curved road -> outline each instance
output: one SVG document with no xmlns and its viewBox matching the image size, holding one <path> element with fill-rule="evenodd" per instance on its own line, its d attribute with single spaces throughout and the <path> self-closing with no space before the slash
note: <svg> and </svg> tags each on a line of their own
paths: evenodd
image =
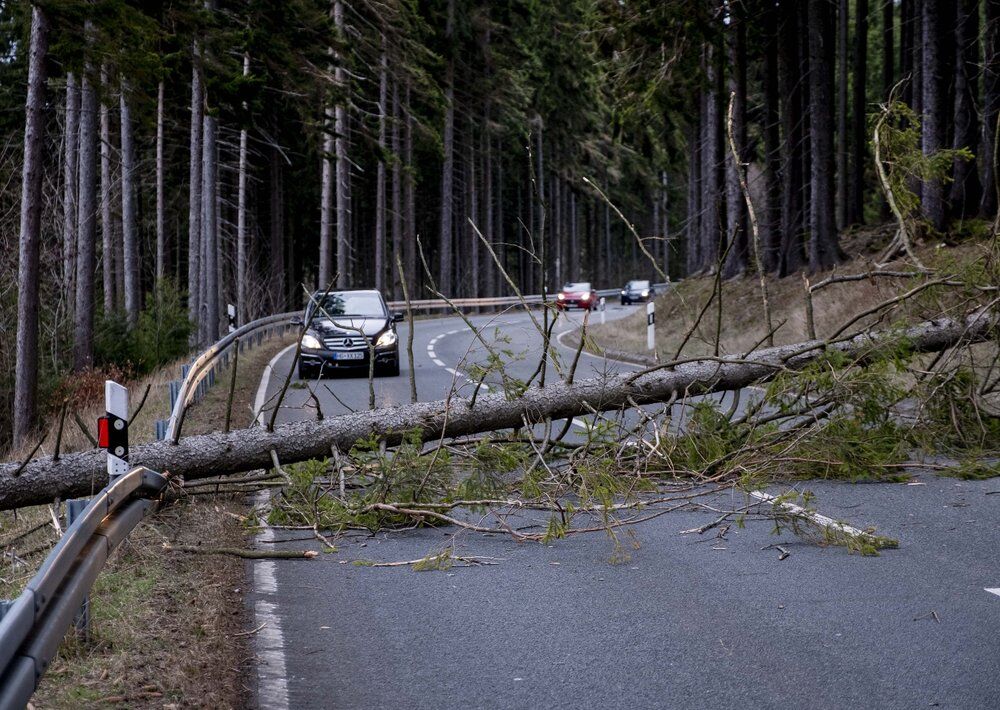
<svg viewBox="0 0 1000 710">
<path fill-rule="evenodd" d="M 704 514 L 675 512 L 636 527 L 629 560 L 612 564 L 613 545 L 604 534 L 574 536 L 548 546 L 440 528 L 346 537 L 337 552 L 309 562 L 252 562 L 253 591 L 246 596 L 257 618 L 258 700 L 266 708 L 829 708 L 1000 708 L 1000 554 L 997 549 L 1000 514 L 1000 481 L 972 482 L 921 476 L 916 484 L 845 485 L 810 483 L 823 513 L 901 539 L 901 548 L 871 559 L 803 542 L 762 522 L 700 536 L 680 533 L 712 520 Z M 468 389 L 463 367 L 481 357 L 471 334 L 458 317 L 416 323 L 414 357 L 420 399 L 442 399 L 454 381 Z M 525 358 L 509 365 L 510 374 L 526 380 L 536 365 L 541 340 L 524 313 L 472 318 Z M 373 568 L 349 564 L 353 559 L 387 562 L 422 558 L 454 543 L 459 553 L 498 558 L 495 565 L 416 574 L 407 567 Z M 316 392 L 326 417 L 368 405 L 367 379 L 338 377 L 323 380 Z M 402 376 L 375 380 L 379 405 L 409 402 L 408 364 L 404 356 Z M 291 388 L 278 420 L 316 417 L 304 386 Z M 290 350 L 273 360 L 274 376 L 263 379 L 259 401 L 268 401 L 290 368 Z M 631 366 L 584 355 L 579 378 Z M 265 538 L 262 546 L 321 549 L 317 543 L 289 533 L 287 542 Z M 609 307 L 607 318 L 624 316 L 629 309 Z M 774 543 L 792 554 L 781 560 Z M 573 352 L 559 345 L 567 363 Z M 405 353 L 406 326 L 399 329 Z"/>
</svg>

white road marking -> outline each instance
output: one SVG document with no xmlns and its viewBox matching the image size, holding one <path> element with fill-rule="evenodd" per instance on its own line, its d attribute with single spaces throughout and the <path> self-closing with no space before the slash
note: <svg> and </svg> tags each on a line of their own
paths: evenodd
<svg viewBox="0 0 1000 710">
<path fill-rule="evenodd" d="M 295 348 L 296 344 L 293 343 L 282 350 L 274 356 L 265 368 L 255 397 L 254 405 L 255 419 L 261 424 L 263 423 L 262 418 L 263 411 L 262 410 L 266 400 L 266 392 L 269 385 L 271 375 L 277 363 L 286 353 Z"/>
<path fill-rule="evenodd" d="M 1000 596 L 1000 588 L 984 588 L 985 592 L 991 593 L 995 595 Z"/>
<path fill-rule="evenodd" d="M 254 604 L 255 623 L 261 629 L 254 637 L 258 684 L 258 704 L 262 707 L 274 708 L 278 710 L 288 710 L 289 702 L 284 640 L 276 605 L 261 595 L 277 595 L 276 562 L 268 560 L 259 560 L 252 563 L 254 588 L 258 596 Z M 292 344 L 275 355 L 265 368 L 256 394 L 254 406 L 258 422 L 263 424 L 263 409 L 271 376 L 278 361 L 296 345 Z M 266 543 L 274 540 L 274 532 L 269 528 L 264 528 L 258 537 L 258 541 Z M 267 503 L 270 492 L 262 491 L 256 496 L 259 503 Z"/>
</svg>

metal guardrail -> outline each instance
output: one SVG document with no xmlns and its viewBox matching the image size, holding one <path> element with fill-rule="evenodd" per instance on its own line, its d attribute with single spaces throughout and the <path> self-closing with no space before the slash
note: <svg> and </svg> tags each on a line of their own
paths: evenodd
<svg viewBox="0 0 1000 710">
<path fill-rule="evenodd" d="M 171 384 L 171 414 L 163 427 L 158 427 L 157 438 L 175 440 L 186 408 L 206 391 L 208 385 L 213 384 L 219 358 L 224 356 L 237 339 L 244 340 L 249 334 L 258 337 L 258 343 L 275 332 L 284 332 L 295 326 L 291 320 L 300 315 L 300 310 L 258 318 L 228 334 L 201 353 L 188 368 L 181 382 Z M 493 308 L 518 305 L 524 303 L 535 305 L 544 302 L 541 293 L 521 297 L 463 298 L 451 299 L 450 303 L 442 299 L 410 300 L 409 305 L 413 311 L 431 311 L 455 308 Z M 614 288 L 595 291 L 600 298 L 618 295 L 621 290 Z M 387 304 L 391 310 L 401 310 L 407 307 L 406 301 L 392 301 Z M 657 289 L 670 285 L 665 283 L 651 285 Z M 549 302 L 555 303 L 555 296 L 549 296 Z"/>
<path fill-rule="evenodd" d="M 138 467 L 114 480 L 92 499 L 65 532 L 19 597 L 9 602 L 0 602 L 0 710 L 25 707 L 56 652 L 110 554 L 153 508 L 153 501 L 167 486 L 167 478 L 144 467 Z"/>
</svg>

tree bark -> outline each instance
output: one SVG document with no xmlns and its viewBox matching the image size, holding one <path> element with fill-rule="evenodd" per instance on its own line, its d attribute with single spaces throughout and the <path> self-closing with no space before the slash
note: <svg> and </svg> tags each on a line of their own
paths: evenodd
<svg viewBox="0 0 1000 710">
<path fill-rule="evenodd" d="M 217 141 L 218 123 L 217 118 L 206 113 L 203 120 L 202 167 L 202 252 L 203 270 L 202 289 L 203 293 L 201 315 L 199 322 L 202 326 L 202 342 L 207 344 L 218 340 L 220 321 L 219 279 L 218 192 L 218 154 Z"/>
<path fill-rule="evenodd" d="M 116 263 L 121 257 L 116 251 L 115 226 L 112 208 L 113 202 L 113 176 L 110 113 L 105 100 L 101 100 L 99 110 L 100 132 L 100 200 L 102 247 L 102 276 L 104 313 L 109 318 L 117 309 L 119 304 L 118 293 L 116 286 Z M 103 91 L 109 92 L 106 71 L 103 65 L 100 72 L 100 80 Z"/>
<path fill-rule="evenodd" d="M 1000 118 L 1000 0 L 985 0 L 984 64 L 983 99 L 983 134 L 981 156 L 982 188 L 983 192 L 982 205 L 983 216 L 992 218 L 997 211 L 999 182 L 998 176 L 998 162 L 997 135 Z"/>
<path fill-rule="evenodd" d="M 742 168 L 729 150 L 725 150 L 727 229 L 727 238 L 733 245 L 729 248 L 723 273 L 724 278 L 731 278 L 744 274 L 747 268 L 748 250 L 747 209 L 740 189 L 740 172 Z M 746 75 L 746 26 L 744 18 L 732 12 L 729 30 L 731 71 L 727 101 L 733 100 L 733 121 L 732 131 L 740 162 L 745 164 L 747 148 L 746 103 L 747 84 Z"/>
<path fill-rule="evenodd" d="M 802 169 L 804 146 L 802 83 L 799 70 L 803 62 L 799 52 L 799 43 L 794 41 L 782 41 L 779 47 L 778 75 L 780 92 L 784 109 L 782 113 L 781 174 L 781 240 L 776 268 L 778 275 L 783 276 L 800 268 L 804 260 L 803 240 L 804 228 L 803 196 L 804 174 Z M 781 0 L 779 7 L 780 17 L 780 36 L 788 38 L 798 37 L 801 30 L 795 0 Z"/>
<path fill-rule="evenodd" d="M 346 104 L 347 83 L 343 57 L 338 57 L 334 75 L 335 85 L 344 94 L 338 101 L 335 107 L 335 137 L 334 144 L 336 160 L 336 185 L 337 287 L 342 289 L 350 287 L 351 279 L 349 240 L 349 216 L 350 202 L 349 169 L 347 150 L 348 130 Z M 334 21 L 339 35 L 345 38 L 344 10 L 342 0 L 334 0 Z"/>
<path fill-rule="evenodd" d="M 846 217 L 848 225 L 864 223 L 863 205 L 865 191 L 864 180 L 864 168 L 868 161 L 867 150 L 868 142 L 866 132 L 867 105 L 866 96 L 868 32 L 869 25 L 868 20 L 869 9 L 867 0 L 856 0 L 856 16 L 853 58 L 853 66 L 850 175 L 847 194 L 848 200 Z M 891 52 L 889 61 L 891 65 Z"/>
<path fill-rule="evenodd" d="M 237 313 L 238 323 L 242 325 L 248 322 L 248 249 L 247 218 L 247 188 L 248 156 L 247 152 L 248 134 L 245 126 L 240 130 L 238 165 L 237 226 L 237 267 L 236 271 Z M 249 77 L 250 61 L 249 53 L 245 52 L 243 58 L 243 78 Z M 245 101 L 242 107 L 246 110 Z"/>
<path fill-rule="evenodd" d="M 811 171 L 809 262 L 810 270 L 815 271 L 831 267 L 839 260 L 839 252 L 834 205 L 833 84 L 833 7 L 829 0 L 809 0 L 809 63 Z"/>
<path fill-rule="evenodd" d="M 942 72 L 942 45 L 940 27 L 943 20 L 941 10 L 943 0 L 922 0 L 922 40 L 923 52 L 922 85 L 922 149 L 924 156 L 929 157 L 945 146 L 945 95 Z M 945 229 L 947 219 L 942 180 L 930 179 L 923 182 L 922 209 L 923 215 L 934 229 L 940 232 Z"/>
<path fill-rule="evenodd" d="M 839 0 L 837 14 L 838 23 L 837 32 L 837 129 L 836 152 L 836 226 L 838 230 L 845 229 L 848 223 L 848 157 L 849 153 L 848 138 L 848 75 L 849 13 L 849 0 Z"/>
<path fill-rule="evenodd" d="M 334 207 L 335 199 L 334 192 L 336 188 L 334 174 L 335 137 L 332 131 L 333 110 L 328 106 L 324 112 L 324 131 L 322 149 L 323 153 L 321 170 L 320 221 L 320 246 L 318 279 L 317 288 L 325 288 L 330 283 L 332 276 L 333 241 L 334 227 Z"/>
<path fill-rule="evenodd" d="M 274 146 L 270 152 L 269 216 L 270 220 L 269 238 L 271 298 L 274 312 L 282 312 L 286 307 L 286 290 L 285 277 L 284 186 L 282 159 L 280 151 Z"/>
<path fill-rule="evenodd" d="M 80 93 L 74 73 L 70 72 L 66 76 L 65 139 L 63 200 L 63 255 L 62 283 L 64 298 L 71 321 L 72 319 L 72 303 L 75 296 L 74 292 L 76 261 L 77 222 L 78 218 L 77 209 L 79 127 Z"/>
<path fill-rule="evenodd" d="M 199 321 L 200 311 L 201 234 L 202 184 L 202 136 L 204 113 L 204 95 L 201 82 L 201 60 L 199 42 L 195 40 L 192 47 L 192 72 L 189 147 L 189 202 L 188 225 L 188 275 L 187 280 L 189 320 L 196 325 Z M 199 340 L 198 329 L 194 328 L 192 339 L 196 344 Z"/>
<path fill-rule="evenodd" d="M 416 196 L 414 174 L 415 167 L 413 161 L 413 131 L 415 120 L 411 110 L 411 87 L 408 80 L 405 85 L 403 113 L 405 117 L 403 140 L 403 160 L 406 168 L 403 177 L 404 198 L 406 214 L 405 222 L 404 269 L 408 287 L 412 293 L 418 293 L 417 281 L 416 218 Z"/>
<path fill-rule="evenodd" d="M 120 93 L 121 183 L 123 239 L 124 303 L 127 323 L 129 328 L 133 328 L 137 325 L 140 307 L 140 263 L 135 191 L 135 173 L 136 163 L 131 114 L 127 96 L 128 87 L 123 78 Z"/>
<path fill-rule="evenodd" d="M 895 84 L 895 69 L 894 65 L 895 51 L 894 25 L 895 17 L 895 2 L 887 0 L 883 2 L 882 21 L 882 101 L 888 101 L 890 95 Z M 887 200 L 880 198 L 880 213 L 882 221 L 888 221 L 892 215 Z"/>
<path fill-rule="evenodd" d="M 164 144 L 164 101 L 165 83 L 161 80 L 158 85 L 157 100 L 156 145 L 156 218 L 156 249 L 155 276 L 158 283 L 166 277 L 168 267 L 167 262 L 167 250 L 165 220 L 165 167 Z"/>
<path fill-rule="evenodd" d="M 762 213 L 761 226 L 763 246 L 763 269 L 769 273 L 774 272 L 780 263 L 781 229 L 781 171 L 780 100 L 778 48 L 779 44 L 778 25 L 778 9 L 776 3 L 770 2 L 763 15 L 765 43 L 764 88 L 764 173 L 766 202 Z"/>
<path fill-rule="evenodd" d="M 438 288 L 444 293 L 450 293 L 453 287 L 453 201 L 454 157 L 454 87 L 455 63 L 449 46 L 444 82 L 444 92 L 445 112 L 442 138 L 443 156 L 441 179 L 440 218 L 438 253 L 439 257 Z M 446 44 L 450 46 L 454 31 L 454 0 L 448 0 L 445 36 Z"/>
<path fill-rule="evenodd" d="M 391 241 L 393 258 L 390 262 L 390 271 L 393 275 L 390 280 L 393 285 L 392 292 L 394 300 L 402 300 L 402 291 L 399 275 L 392 265 L 398 255 L 400 262 L 405 263 L 403 247 L 402 222 L 402 153 L 400 131 L 400 123 L 401 117 L 399 87 L 398 81 L 394 79 L 392 83 L 392 98 L 391 135 L 390 139 L 392 156 L 392 162 L 390 179 L 391 183 Z"/>
<path fill-rule="evenodd" d="M 978 96 L 980 56 L 979 45 L 979 17 L 980 9 L 978 0 L 961 0 L 956 5 L 956 42 L 954 117 L 952 146 L 956 149 L 966 148 L 974 153 L 978 151 L 979 133 L 979 122 L 976 107 Z M 955 160 L 953 181 L 950 187 L 951 216 L 960 219 L 966 219 L 978 215 L 981 199 L 981 188 L 975 160 Z"/>
<path fill-rule="evenodd" d="M 46 91 L 46 61 L 48 50 L 48 19 L 41 7 L 32 4 L 30 43 L 28 51 L 28 91 L 25 106 L 25 125 L 22 172 L 18 269 L 18 305 L 13 428 L 13 440 L 15 448 L 25 444 L 34 427 L 37 407 L 39 316 L 39 296 L 43 161 Z"/>
<path fill-rule="evenodd" d="M 96 195 L 97 181 L 97 134 L 98 106 L 97 95 L 92 85 L 93 77 L 93 66 L 87 61 L 81 80 L 81 93 L 78 206 L 75 325 L 74 330 L 74 370 L 78 371 L 89 367 L 93 361 L 94 288 L 96 219 L 97 203 Z M 94 31 L 88 22 L 84 29 L 88 40 Z"/>
<path fill-rule="evenodd" d="M 388 83 L 387 60 L 387 46 L 386 35 L 381 33 L 381 52 L 379 62 L 378 138 L 378 150 L 376 170 L 375 230 L 374 277 L 374 287 L 381 292 L 384 288 L 387 268 L 386 251 L 386 169 L 385 162 L 387 130 Z"/>
<path fill-rule="evenodd" d="M 708 44 L 705 49 L 706 90 L 704 96 L 705 101 L 702 150 L 702 176 L 703 194 L 701 226 L 700 270 L 716 268 L 720 254 L 720 246 L 724 237 L 721 221 L 721 213 L 723 205 L 723 182 L 724 168 L 722 115 L 720 106 L 723 84 L 721 53 L 718 48 Z"/>
<path fill-rule="evenodd" d="M 280 425 L 272 432 L 263 427 L 183 438 L 177 445 L 165 440 L 131 448 L 130 463 L 192 480 L 272 467 L 272 450 L 284 464 L 329 456 L 332 447 L 347 452 L 360 440 L 374 437 L 394 446 L 418 433 L 423 441 L 522 427 L 525 421 L 537 422 L 589 415 L 591 410 L 606 411 L 722 391 L 733 391 L 766 381 L 786 370 L 800 370 L 835 350 L 846 360 L 864 363 L 882 343 L 899 343 L 902 336 L 916 353 L 941 351 L 959 344 L 988 340 L 1000 322 L 997 313 L 980 311 L 962 318 L 941 318 L 899 331 L 866 333 L 825 348 L 820 341 L 767 348 L 727 361 L 702 360 L 642 374 L 630 373 L 532 387 L 512 400 L 501 393 L 480 394 L 474 407 L 463 397 L 359 412 L 315 421 L 302 421 Z M 30 462 L 14 477 L 21 463 L 0 464 L 0 509 L 8 509 L 90 494 L 92 487 L 106 484 L 106 453 L 100 450 L 64 455 L 57 462 L 46 456 Z"/>
</svg>

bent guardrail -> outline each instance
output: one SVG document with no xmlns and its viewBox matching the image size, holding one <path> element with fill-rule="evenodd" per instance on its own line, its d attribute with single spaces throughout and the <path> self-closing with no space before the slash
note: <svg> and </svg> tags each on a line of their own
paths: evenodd
<svg viewBox="0 0 1000 710">
<path fill-rule="evenodd" d="M 65 532 L 19 597 L 0 606 L 0 710 L 23 708 L 27 704 L 110 554 L 154 507 L 153 499 L 159 496 L 167 486 L 167 478 L 144 467 L 138 467 L 114 480 L 94 497 Z"/>
</svg>

